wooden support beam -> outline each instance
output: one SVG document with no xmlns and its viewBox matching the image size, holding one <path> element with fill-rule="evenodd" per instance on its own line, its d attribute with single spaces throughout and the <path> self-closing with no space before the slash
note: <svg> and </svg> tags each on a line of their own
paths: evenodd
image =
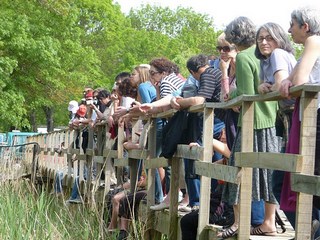
<svg viewBox="0 0 320 240">
<path fill-rule="evenodd" d="M 318 92 L 307 92 L 303 91 L 300 100 L 301 125 L 300 130 L 300 153 L 304 158 L 301 174 L 313 175 L 314 171 L 315 151 L 316 135 L 316 129 L 318 101 L 317 100 Z M 310 239 L 311 226 L 312 214 L 312 196 L 307 194 L 297 192 L 296 219 L 296 239 Z"/>
<path fill-rule="evenodd" d="M 103 156 L 94 156 L 93 158 L 93 162 L 101 164 L 104 164 L 105 160 Z"/>
<path fill-rule="evenodd" d="M 315 195 L 320 196 L 320 176 L 318 176 L 302 174 L 293 173 L 292 175 L 291 173 L 291 187 L 293 191 L 305 193 L 311 195 Z"/>
<path fill-rule="evenodd" d="M 137 149 L 131 149 L 133 150 L 129 150 L 128 153 L 128 157 L 134 159 L 146 159 L 148 155 L 148 150 L 142 149 L 143 150 Z"/>
<path fill-rule="evenodd" d="M 171 165 L 171 171 L 170 192 L 170 196 L 169 217 L 169 232 L 168 239 L 171 240 L 176 240 L 179 226 L 178 223 L 178 196 L 179 188 L 180 168 L 182 163 L 182 159 L 174 157 L 170 159 Z"/>
<path fill-rule="evenodd" d="M 235 165 L 239 167 L 263 168 L 269 169 L 286 171 L 291 172 L 301 172 L 302 168 L 302 164 L 303 158 L 301 155 L 291 154 L 278 153 L 262 152 L 236 152 L 235 155 Z"/>
<path fill-rule="evenodd" d="M 103 157 L 110 158 L 118 158 L 118 152 L 117 150 L 105 149 L 103 151 Z"/>
<path fill-rule="evenodd" d="M 199 146 L 195 146 L 191 148 L 187 145 L 178 145 L 177 150 L 174 156 L 176 157 L 192 159 L 193 160 L 203 160 L 204 148 Z"/>
<path fill-rule="evenodd" d="M 144 163 L 144 167 L 147 169 L 152 169 L 156 168 L 165 167 L 169 166 L 169 162 L 168 159 L 164 158 L 165 157 L 161 157 L 157 158 L 147 159 Z"/>
<path fill-rule="evenodd" d="M 225 165 L 207 162 L 203 162 L 199 161 L 195 162 L 195 166 L 196 172 L 198 175 L 205 176 L 211 178 L 222 180 L 227 182 L 239 184 L 239 176 L 238 178 L 239 169 L 240 168 L 236 167 Z"/>
<path fill-rule="evenodd" d="M 251 218 L 251 213 L 252 191 L 252 168 L 247 168 L 243 167 L 241 170 L 240 193 L 240 200 L 239 209 L 240 217 L 238 239 L 242 240 L 246 240 L 250 238 Z M 254 102 L 243 102 L 241 111 L 242 113 L 241 141 L 241 152 L 253 152 L 253 146 L 254 140 L 253 142 L 254 128 Z"/>
<path fill-rule="evenodd" d="M 169 118 L 173 116 L 177 110 L 173 109 L 170 109 L 164 112 L 158 113 L 152 117 L 161 118 Z"/>
<path fill-rule="evenodd" d="M 127 158 L 116 158 L 118 159 L 114 159 L 114 166 L 119 167 L 128 166 L 129 164 L 129 159 Z"/>
<path fill-rule="evenodd" d="M 208 239 L 208 231 L 204 228 L 209 224 L 210 202 L 211 182 L 211 178 L 204 176 L 200 176 L 200 189 L 199 210 L 199 214 L 198 225 L 197 239 L 202 240 Z M 214 120 L 214 114 L 213 109 L 209 108 L 205 108 L 203 115 L 203 135 L 202 139 L 203 145 L 203 158 L 201 158 L 202 162 L 211 163 L 213 154 L 212 140 L 213 136 Z"/>
</svg>

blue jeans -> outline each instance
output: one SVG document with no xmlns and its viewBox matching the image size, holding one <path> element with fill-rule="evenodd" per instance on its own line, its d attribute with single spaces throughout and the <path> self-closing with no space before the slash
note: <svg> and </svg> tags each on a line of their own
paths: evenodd
<svg viewBox="0 0 320 240">
<path fill-rule="evenodd" d="M 74 182 L 74 184 L 72 188 L 70 199 L 72 200 L 76 199 L 80 197 L 79 188 L 79 176 L 77 176 Z"/>
<path fill-rule="evenodd" d="M 185 179 L 188 192 L 189 196 L 189 204 L 191 207 L 197 205 L 199 205 L 200 189 L 200 180 L 198 175 L 196 175 L 193 167 L 194 161 L 193 161 L 189 159 L 184 159 L 185 169 Z M 214 138 L 218 138 L 220 136 L 221 132 L 224 127 L 224 123 L 219 119 L 218 118 L 214 118 Z M 214 154 L 212 158 L 212 162 L 213 162 L 222 158 L 222 155 L 216 152 L 214 152 Z M 211 182 L 211 186 L 212 190 L 216 189 L 217 184 L 217 180 L 212 178 Z M 202 146 L 202 139 L 199 139 L 198 143 Z M 200 126 L 202 132 L 203 126 L 204 125 L 200 124 L 198 125 Z M 199 121 L 202 121 L 202 118 L 199 118 Z"/>
<path fill-rule="evenodd" d="M 262 200 L 258 201 L 252 201 L 251 210 L 251 225 L 254 226 L 258 226 L 262 224 L 264 220 L 264 212 L 265 214 L 264 201 Z"/>
<path fill-rule="evenodd" d="M 62 191 L 62 185 L 63 173 L 62 171 L 58 171 L 56 174 L 55 179 L 54 188 L 54 192 L 57 193 L 61 193 Z"/>
<path fill-rule="evenodd" d="M 155 174 L 155 202 L 158 203 L 162 202 L 163 200 L 163 193 L 161 181 L 160 176 L 158 169 L 156 169 Z M 160 154 L 162 150 L 162 129 L 163 127 L 162 120 L 157 120 L 156 140 L 156 156 L 158 157 Z"/>
</svg>

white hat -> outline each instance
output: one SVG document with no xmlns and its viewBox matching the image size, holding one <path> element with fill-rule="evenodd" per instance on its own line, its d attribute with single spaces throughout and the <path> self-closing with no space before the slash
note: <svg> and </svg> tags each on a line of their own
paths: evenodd
<svg viewBox="0 0 320 240">
<path fill-rule="evenodd" d="M 139 67 L 148 68 L 150 71 L 150 65 L 148 64 L 140 64 Z"/>
<path fill-rule="evenodd" d="M 70 111 L 75 114 L 79 108 L 78 103 L 77 101 L 73 100 L 69 102 L 68 111 Z"/>
</svg>

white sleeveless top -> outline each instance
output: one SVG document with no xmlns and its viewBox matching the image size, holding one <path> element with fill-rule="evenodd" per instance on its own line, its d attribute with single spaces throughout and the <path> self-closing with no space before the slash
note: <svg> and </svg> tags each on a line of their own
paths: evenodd
<svg viewBox="0 0 320 240">
<path fill-rule="evenodd" d="M 314 84 L 320 84 L 320 58 L 319 56 L 315 63 L 310 74 L 309 79 L 309 83 Z M 318 108 L 320 108 L 320 92 L 318 95 Z"/>
<path fill-rule="evenodd" d="M 313 84 L 320 84 L 320 58 L 319 56 L 315 63 L 311 71 L 309 76 L 309 80 L 308 83 Z M 318 95 L 318 108 L 320 108 L 320 92 Z M 300 63 L 301 59 L 301 57 L 298 61 L 298 65 Z"/>
</svg>

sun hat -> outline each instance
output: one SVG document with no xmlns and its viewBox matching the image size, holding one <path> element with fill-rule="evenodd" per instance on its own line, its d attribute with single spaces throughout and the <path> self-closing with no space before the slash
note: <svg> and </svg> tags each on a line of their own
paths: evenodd
<svg viewBox="0 0 320 240">
<path fill-rule="evenodd" d="M 68 107 L 68 111 L 71 111 L 72 113 L 76 113 L 79 107 L 78 102 L 74 100 L 72 100 L 71 102 L 70 100 Z"/>
</svg>

